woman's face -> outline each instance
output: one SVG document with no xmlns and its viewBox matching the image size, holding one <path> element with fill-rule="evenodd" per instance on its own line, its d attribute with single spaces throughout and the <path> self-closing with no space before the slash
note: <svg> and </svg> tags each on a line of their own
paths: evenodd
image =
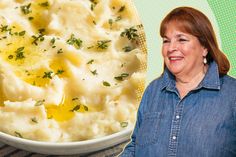
<svg viewBox="0 0 236 157">
<path fill-rule="evenodd" d="M 162 55 L 163 55 L 165 64 L 172 74 L 176 76 L 189 76 L 187 75 L 193 76 L 197 74 L 203 70 L 204 65 L 203 61 L 203 57 L 207 55 L 207 50 L 200 43 L 196 36 L 180 31 L 175 25 L 175 23 L 171 23 L 167 25 L 167 29 L 163 38 Z"/>
</svg>

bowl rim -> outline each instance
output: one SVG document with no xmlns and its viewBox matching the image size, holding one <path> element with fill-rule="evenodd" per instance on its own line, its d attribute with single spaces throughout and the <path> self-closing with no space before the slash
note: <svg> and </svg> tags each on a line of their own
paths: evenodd
<svg viewBox="0 0 236 157">
<path fill-rule="evenodd" d="M 8 142 L 20 143 L 33 146 L 39 146 L 56 147 L 64 147 L 78 146 L 82 146 L 92 144 L 100 143 L 111 139 L 121 137 L 119 136 L 131 135 L 133 128 L 128 128 L 126 129 L 112 134 L 97 138 L 81 141 L 62 142 L 56 142 L 40 141 L 32 140 L 18 137 L 5 133 L 1 131 L 0 132 L 0 141 L 4 143 L 5 140 L 10 141 Z"/>
</svg>

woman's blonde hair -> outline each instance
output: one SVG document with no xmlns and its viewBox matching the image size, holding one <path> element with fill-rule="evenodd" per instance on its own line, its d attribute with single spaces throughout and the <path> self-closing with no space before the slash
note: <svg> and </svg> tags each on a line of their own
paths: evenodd
<svg viewBox="0 0 236 157">
<path fill-rule="evenodd" d="M 213 28 L 208 18 L 201 12 L 193 8 L 189 7 L 178 7 L 170 12 L 163 20 L 160 27 L 160 33 L 161 37 L 165 36 L 166 29 L 168 29 L 168 25 L 172 22 L 176 22 L 178 29 L 182 31 L 190 34 L 198 38 L 198 39 L 202 46 L 204 46 L 208 51 L 208 53 L 206 57 L 208 62 L 216 61 L 220 75 L 226 75 L 230 68 L 230 64 L 227 58 L 219 48 Z"/>
</svg>

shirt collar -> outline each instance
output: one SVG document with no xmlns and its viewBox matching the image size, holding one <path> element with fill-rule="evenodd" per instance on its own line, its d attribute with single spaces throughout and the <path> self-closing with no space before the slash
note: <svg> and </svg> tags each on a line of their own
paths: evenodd
<svg viewBox="0 0 236 157">
<path fill-rule="evenodd" d="M 220 88 L 220 83 L 218 67 L 217 63 L 214 61 L 210 63 L 209 66 L 208 70 L 204 78 L 198 86 L 197 89 L 204 88 L 210 89 L 214 89 L 219 90 Z M 166 68 L 165 69 L 162 77 L 162 81 L 161 88 L 162 89 L 166 88 L 167 90 L 174 91 L 176 90 L 175 83 L 175 78 L 173 74 Z"/>
</svg>

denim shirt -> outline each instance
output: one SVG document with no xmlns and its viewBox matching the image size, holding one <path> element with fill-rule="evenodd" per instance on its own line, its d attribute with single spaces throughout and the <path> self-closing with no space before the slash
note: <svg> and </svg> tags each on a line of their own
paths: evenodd
<svg viewBox="0 0 236 157">
<path fill-rule="evenodd" d="M 126 147 L 121 156 L 122 157 L 187 157 L 236 157 L 236 79 L 235 79 L 226 75 L 219 77 L 218 66 L 214 61 L 209 66 L 207 73 L 197 88 L 189 92 L 185 97 L 181 99 L 175 85 L 175 77 L 166 69 L 161 77 L 153 81 L 146 89 L 141 102 L 138 112 L 136 124 L 135 128 L 131 137 L 131 141 Z"/>
</svg>

